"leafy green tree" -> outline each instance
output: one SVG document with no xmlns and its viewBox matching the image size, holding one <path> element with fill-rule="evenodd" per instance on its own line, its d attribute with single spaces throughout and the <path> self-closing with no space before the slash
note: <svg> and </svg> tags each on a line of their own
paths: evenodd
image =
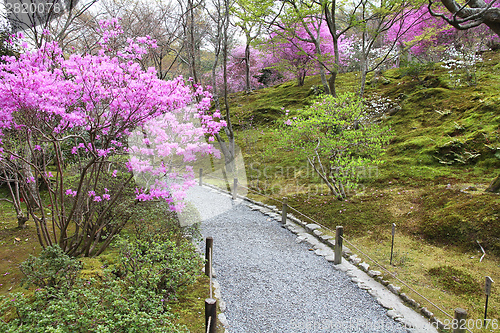
<svg viewBox="0 0 500 333">
<path fill-rule="evenodd" d="M 353 93 L 346 93 L 335 97 L 328 95 L 319 96 L 315 103 L 306 109 L 301 111 L 299 117 L 294 117 L 283 122 L 280 128 L 281 139 L 277 147 L 286 147 L 293 150 L 299 160 L 306 159 L 318 175 L 326 184 L 334 196 L 340 200 L 345 199 L 349 189 L 353 187 L 359 176 L 359 171 L 371 164 L 379 164 L 378 157 L 385 151 L 384 147 L 388 142 L 391 136 L 390 128 L 379 124 L 371 119 L 364 109 L 362 99 Z"/>
</svg>

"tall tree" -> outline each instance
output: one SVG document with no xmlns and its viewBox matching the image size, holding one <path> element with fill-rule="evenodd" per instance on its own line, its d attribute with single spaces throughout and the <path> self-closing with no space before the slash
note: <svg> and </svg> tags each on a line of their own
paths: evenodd
<svg viewBox="0 0 500 333">
<path fill-rule="evenodd" d="M 87 0 L 83 1 L 73 0 L 48 1 L 42 0 L 37 1 L 15 0 L 8 0 L 5 3 L 8 14 L 8 19 L 14 31 L 19 31 L 23 30 L 27 37 L 31 38 L 36 47 L 40 47 L 48 39 L 55 39 L 64 48 L 67 41 L 77 30 L 75 23 L 81 17 L 87 13 L 88 11 L 98 0 Z M 14 8 L 21 8 L 21 11 Z M 50 35 L 46 32 L 50 31 Z"/>
<path fill-rule="evenodd" d="M 231 9 L 234 4 L 234 0 L 212 0 L 210 9 L 207 9 L 212 25 L 210 40 L 214 51 L 214 58 L 212 68 L 212 81 L 213 85 L 215 106 L 217 109 L 224 110 L 224 119 L 227 125 L 224 127 L 225 137 L 218 132 L 215 136 L 223 153 L 226 170 L 231 173 L 235 171 L 235 165 L 234 161 L 236 153 L 235 146 L 235 138 L 231 120 L 231 115 L 229 102 L 228 67 L 228 60 L 230 49 L 233 39 L 234 31 L 231 30 Z M 222 66 L 222 86 L 218 86 L 216 77 L 218 66 Z M 224 104 L 220 104 L 220 96 L 222 96 Z"/>
<path fill-rule="evenodd" d="M 189 72 L 189 76 L 193 79 L 195 83 L 199 83 L 201 78 L 199 71 L 200 65 L 201 50 L 202 44 L 208 29 L 208 25 L 205 20 L 203 6 L 203 1 L 199 0 L 177 0 L 181 11 L 180 21 L 182 25 L 183 34 L 182 38 L 184 45 L 183 49 L 185 56 L 181 55 L 179 59 L 188 66 Z"/>
<path fill-rule="evenodd" d="M 336 66 L 333 67 L 330 72 L 329 85 L 330 93 L 334 96 L 336 96 L 336 90 L 335 83 L 339 68 L 341 64 L 339 48 L 339 42 L 342 36 L 343 36 L 358 23 L 355 18 L 356 12 L 361 5 L 361 1 L 356 0 L 347 6 L 342 2 L 337 3 L 337 0 L 314 0 L 314 3 L 320 5 L 331 35 L 334 52 L 334 57 Z"/>
<path fill-rule="evenodd" d="M 147 54 L 143 56 L 140 62 L 144 70 L 149 67 L 154 66 L 160 79 L 172 78 L 177 76 L 183 74 L 178 68 L 179 58 L 184 49 L 185 45 L 183 41 L 184 32 L 181 18 L 182 14 L 173 0 L 164 0 L 155 2 L 140 0 L 129 1 L 127 0 L 101 0 L 100 5 L 102 13 L 101 18 L 112 18 L 119 17 L 123 32 L 119 41 L 118 41 L 122 47 L 126 47 L 128 38 L 136 38 L 142 36 L 149 36 L 156 41 L 156 47 L 149 49 Z M 83 38 L 89 39 L 91 35 L 98 38 L 95 31 Z M 92 24 L 98 26 L 95 18 Z M 99 47 L 98 43 L 94 43 L 95 48 Z"/>
<path fill-rule="evenodd" d="M 325 42 L 324 29 L 326 25 L 322 18 L 321 7 L 317 5 L 307 3 L 300 1 L 288 0 L 283 2 L 285 6 L 278 11 L 269 24 L 274 27 L 272 34 L 273 38 L 279 37 L 285 41 L 285 44 L 291 44 L 284 50 L 279 50 L 275 47 L 272 47 L 282 54 L 287 50 L 291 50 L 283 60 L 290 61 L 290 56 L 294 61 L 296 66 L 303 66 L 303 69 L 297 73 L 305 74 L 307 67 L 311 67 L 312 63 L 316 63 L 320 66 L 313 66 L 318 68 L 324 89 L 325 93 L 330 93 L 330 89 L 326 77 L 326 71 L 332 72 L 337 65 L 325 60 Z M 303 80 L 300 75 L 298 77 L 299 86 Z M 294 57 L 291 53 L 295 53 Z M 330 57 L 326 57 L 329 60 Z"/>
</svg>

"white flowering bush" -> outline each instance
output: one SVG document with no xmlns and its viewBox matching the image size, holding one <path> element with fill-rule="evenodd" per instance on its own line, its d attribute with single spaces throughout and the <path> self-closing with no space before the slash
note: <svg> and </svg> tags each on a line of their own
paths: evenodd
<svg viewBox="0 0 500 333">
<path fill-rule="evenodd" d="M 454 45 L 445 51 L 445 55 L 442 60 L 443 64 L 441 66 L 448 70 L 450 80 L 454 88 L 460 87 L 465 84 L 469 86 L 473 86 L 477 84 L 477 64 L 483 61 L 481 55 L 476 53 L 474 48 L 458 47 Z"/>
</svg>

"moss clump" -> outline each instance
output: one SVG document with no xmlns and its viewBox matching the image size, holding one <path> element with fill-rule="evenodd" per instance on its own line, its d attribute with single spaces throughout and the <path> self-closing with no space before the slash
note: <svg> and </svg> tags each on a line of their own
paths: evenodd
<svg viewBox="0 0 500 333">
<path fill-rule="evenodd" d="M 422 196 L 421 202 L 422 206 L 422 217 L 418 232 L 428 239 L 440 244 L 453 244 L 468 250 L 478 250 L 477 241 L 481 242 L 486 251 L 492 251 L 495 255 L 500 255 L 500 204 L 496 195 L 485 193 L 477 189 L 475 191 L 462 189 L 449 189 L 445 187 L 435 187 L 433 191 L 427 191 Z"/>
<path fill-rule="evenodd" d="M 466 294 L 471 295 L 475 294 L 480 293 L 481 287 L 479 283 L 468 273 L 463 270 L 446 265 L 432 268 L 428 270 L 428 273 L 435 282 L 440 285 L 440 287 L 449 292 L 456 294 Z"/>
</svg>

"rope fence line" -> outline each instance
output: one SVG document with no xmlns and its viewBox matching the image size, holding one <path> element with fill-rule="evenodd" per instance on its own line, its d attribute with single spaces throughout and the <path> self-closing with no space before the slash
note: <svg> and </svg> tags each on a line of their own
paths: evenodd
<svg viewBox="0 0 500 333">
<path fill-rule="evenodd" d="M 448 317 L 452 319 L 456 318 L 448 313 L 439 306 L 434 303 L 398 277 L 384 266 L 374 259 L 372 258 L 357 246 L 348 240 L 342 235 L 339 237 L 376 265 L 410 290 L 410 291 L 414 293 L 430 304 L 442 313 Z M 277 202 L 281 204 L 286 204 L 288 208 L 289 208 L 301 216 L 306 218 L 311 222 L 330 232 L 335 233 L 333 230 L 325 226 L 319 222 L 307 215 L 306 215 L 288 204 L 287 200 L 283 201 L 272 197 L 263 193 L 243 185 L 238 184 L 238 186 L 246 189 L 249 191 L 273 201 Z M 211 178 L 223 181 L 227 184 L 230 182 L 227 180 L 210 175 L 205 175 Z M 465 327 L 465 330 L 471 333 L 474 333 L 467 327 Z M 201 183 L 201 170 L 200 172 L 200 185 Z"/>
<path fill-rule="evenodd" d="M 382 265 L 372 258 L 358 247 L 351 242 L 347 240 L 343 235 L 342 237 L 343 241 L 344 241 L 350 245 L 370 260 L 376 264 L 376 265 L 389 274 L 395 279 L 404 285 L 413 292 L 421 297 L 436 308 L 437 309 L 447 316 L 453 319 L 453 316 L 449 314 L 445 311 L 414 289 L 405 282 L 397 277 L 397 276 Z"/>
</svg>

